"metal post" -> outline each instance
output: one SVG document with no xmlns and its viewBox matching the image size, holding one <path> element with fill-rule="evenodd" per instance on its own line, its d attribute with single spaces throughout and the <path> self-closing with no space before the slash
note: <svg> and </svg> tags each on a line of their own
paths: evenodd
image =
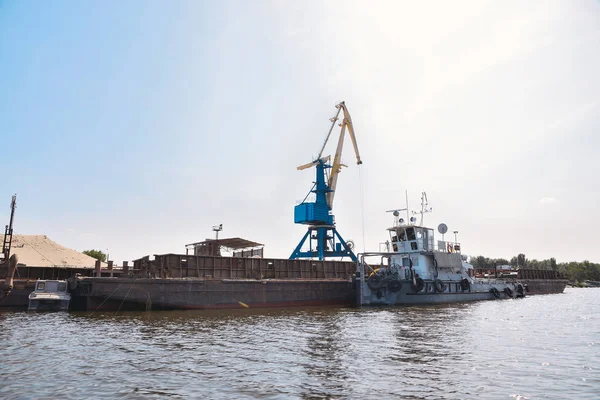
<svg viewBox="0 0 600 400">
<path fill-rule="evenodd" d="M 95 271 L 96 277 L 101 277 L 101 262 L 100 260 L 96 260 L 95 265 Z"/>
</svg>

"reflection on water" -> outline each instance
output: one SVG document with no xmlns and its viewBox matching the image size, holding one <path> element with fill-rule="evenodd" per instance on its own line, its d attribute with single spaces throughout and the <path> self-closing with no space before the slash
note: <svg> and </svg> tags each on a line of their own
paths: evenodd
<svg viewBox="0 0 600 400">
<path fill-rule="evenodd" d="M 441 306 L 367 309 L 323 308 L 281 310 L 253 310 L 128 313 L 48 313 L 0 312 L 0 398 L 95 398 L 197 397 L 202 398 L 396 398 L 419 399 L 466 398 L 478 399 L 521 398 L 595 398 L 600 387 L 598 368 L 600 361 L 600 316 L 596 310 L 600 297 L 600 289 L 568 289 L 564 294 L 533 297 L 525 299 Z"/>
</svg>

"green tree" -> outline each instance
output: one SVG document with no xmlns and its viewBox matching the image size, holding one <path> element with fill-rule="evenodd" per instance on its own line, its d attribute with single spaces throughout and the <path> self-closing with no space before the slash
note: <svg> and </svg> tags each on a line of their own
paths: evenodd
<svg viewBox="0 0 600 400">
<path fill-rule="evenodd" d="M 92 250 L 86 250 L 82 252 L 82 253 L 94 258 L 103 262 L 106 262 L 106 254 L 104 253 L 100 250 L 90 249 Z"/>
<path fill-rule="evenodd" d="M 483 269 L 487 268 L 486 259 L 486 257 L 482 256 L 471 257 L 471 263 L 475 269 Z"/>
<path fill-rule="evenodd" d="M 493 263 L 495 263 L 497 265 L 511 265 L 509 261 L 507 259 L 501 258 L 496 258 Z"/>
</svg>

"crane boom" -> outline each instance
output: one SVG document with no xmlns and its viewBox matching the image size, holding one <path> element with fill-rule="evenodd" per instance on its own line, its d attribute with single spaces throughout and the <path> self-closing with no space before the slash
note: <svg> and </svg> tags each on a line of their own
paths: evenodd
<svg viewBox="0 0 600 400">
<path fill-rule="evenodd" d="M 357 161 L 357 165 L 363 164 L 362 163 L 359 152 L 357 142 L 351 117 L 349 112 L 346 107 L 344 102 L 341 102 L 343 108 L 346 124 L 348 128 L 349 134 L 353 144 Z"/>
<path fill-rule="evenodd" d="M 337 111 L 335 116 L 329 119 L 332 123 L 324 142 L 320 152 L 317 158 L 318 159 L 320 159 L 328 141 L 332 131 L 335 126 L 335 124 L 338 119 L 341 108 L 339 105 L 336 105 Z M 344 102 L 340 103 L 343 104 L 343 103 Z"/>
<path fill-rule="evenodd" d="M 351 117 L 345 104 L 345 102 L 342 102 L 336 106 L 338 109 L 338 116 L 340 110 L 343 110 L 344 116 L 343 120 L 340 124 L 341 128 L 335 155 L 333 159 L 332 170 L 328 181 L 328 185 L 331 192 L 327 194 L 327 203 L 332 210 L 333 204 L 337 182 L 338 175 L 341 171 L 341 168 L 346 165 L 341 164 L 341 156 L 343 148 L 345 135 L 347 129 L 353 144 L 358 165 L 362 164 L 359 152 Z"/>
</svg>

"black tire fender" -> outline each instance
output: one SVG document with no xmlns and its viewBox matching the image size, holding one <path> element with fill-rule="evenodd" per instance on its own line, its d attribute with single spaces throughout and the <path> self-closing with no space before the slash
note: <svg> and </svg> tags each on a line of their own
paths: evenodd
<svg viewBox="0 0 600 400">
<path fill-rule="evenodd" d="M 368 278 L 367 283 L 368 287 L 372 290 L 377 290 L 382 288 L 384 283 L 382 277 L 375 273 Z"/>
<path fill-rule="evenodd" d="M 390 280 L 387 286 L 390 291 L 393 292 L 397 292 L 401 290 L 402 286 L 401 282 L 397 280 Z"/>
<path fill-rule="evenodd" d="M 446 288 L 446 284 L 440 279 L 436 279 L 434 282 L 435 291 L 438 292 L 444 292 Z"/>
<path fill-rule="evenodd" d="M 470 290 L 470 283 L 468 279 L 467 278 L 463 278 L 460 283 L 461 288 L 463 292 L 469 290 Z"/>
<path fill-rule="evenodd" d="M 424 281 L 422 278 L 418 277 L 419 278 L 416 278 L 415 282 L 412 286 L 413 290 L 416 292 L 420 292 L 424 289 L 425 285 Z"/>
<path fill-rule="evenodd" d="M 500 297 L 500 293 L 497 288 L 493 287 L 490 289 L 490 293 L 495 297 L 493 298 L 499 299 Z"/>
</svg>

